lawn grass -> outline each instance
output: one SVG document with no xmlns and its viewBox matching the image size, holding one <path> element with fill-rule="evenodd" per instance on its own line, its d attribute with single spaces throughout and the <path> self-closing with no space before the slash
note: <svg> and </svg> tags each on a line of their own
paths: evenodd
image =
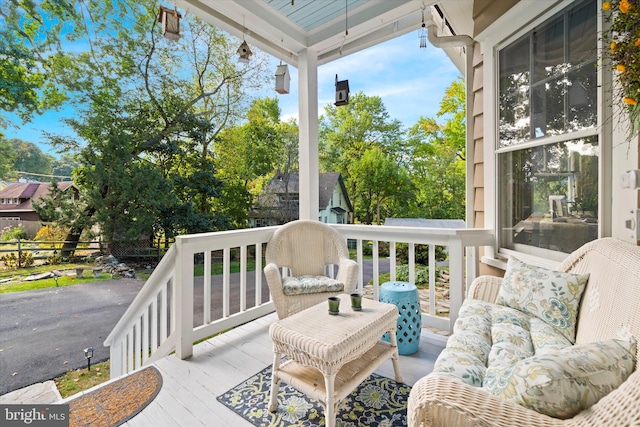
<svg viewBox="0 0 640 427">
<path fill-rule="evenodd" d="M 222 261 L 213 261 L 211 264 L 211 275 L 216 275 L 223 274 L 223 265 Z M 230 272 L 235 273 L 240 272 L 240 260 L 231 260 L 230 263 Z M 198 264 L 194 266 L 194 276 L 204 276 L 204 264 Z M 255 259 L 247 259 L 247 271 L 255 271 L 256 265 Z"/>
<path fill-rule="evenodd" d="M 103 272 L 100 277 L 96 278 L 92 276 L 88 277 L 77 278 L 74 276 L 63 276 L 58 278 L 57 284 L 55 278 L 50 278 L 32 281 L 22 282 L 11 282 L 3 284 L 0 284 L 0 294 L 50 288 L 60 287 L 109 280 L 113 279 L 111 275 Z"/>
<path fill-rule="evenodd" d="M 59 377 L 54 379 L 54 381 L 63 399 L 93 387 L 110 379 L 110 361 L 105 361 L 91 366 L 90 372 L 85 368 L 75 370 L 71 370 Z"/>
</svg>

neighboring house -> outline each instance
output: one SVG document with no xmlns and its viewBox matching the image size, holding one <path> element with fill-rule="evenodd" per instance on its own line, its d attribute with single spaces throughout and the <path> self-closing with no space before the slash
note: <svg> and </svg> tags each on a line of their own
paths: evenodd
<svg viewBox="0 0 640 427">
<path fill-rule="evenodd" d="M 41 225 L 40 223 L 42 219 L 33 206 L 33 202 L 45 197 L 49 194 L 50 183 L 26 182 L 28 183 L 12 183 L 0 191 L 0 230 L 6 227 L 13 227 L 19 224 L 23 226 L 31 238 L 35 236 Z M 78 191 L 71 181 L 57 183 L 60 189 L 67 192 L 70 188 L 74 191 Z"/>
<path fill-rule="evenodd" d="M 250 213 L 250 227 L 259 227 L 283 224 L 299 218 L 299 177 L 297 173 L 287 174 L 277 173 L 271 180 L 264 191 L 258 198 Z M 353 213 L 353 208 L 346 190 L 341 174 L 336 172 L 321 173 L 319 177 L 319 207 L 318 220 L 327 223 L 345 224 L 352 223 Z"/>
</svg>

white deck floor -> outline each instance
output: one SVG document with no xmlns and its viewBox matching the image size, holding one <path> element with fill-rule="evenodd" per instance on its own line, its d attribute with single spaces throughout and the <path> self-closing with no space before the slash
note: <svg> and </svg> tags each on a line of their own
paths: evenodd
<svg viewBox="0 0 640 427">
<path fill-rule="evenodd" d="M 217 401 L 216 397 L 225 392 L 271 364 L 273 355 L 271 341 L 268 334 L 269 325 L 278 318 L 274 313 L 208 340 L 195 346 L 193 357 L 187 360 L 178 360 L 174 354 L 154 364 L 163 375 L 163 385 L 161 391 L 152 403 L 140 413 L 124 425 L 129 427 L 192 426 L 229 426 L 236 427 L 252 425 Z M 418 353 L 407 356 L 400 356 L 401 370 L 405 384 L 412 385 L 420 378 L 431 371 L 436 357 L 444 347 L 447 338 L 423 329 Z M 392 363 L 388 361 L 376 373 L 393 379 Z"/>
</svg>

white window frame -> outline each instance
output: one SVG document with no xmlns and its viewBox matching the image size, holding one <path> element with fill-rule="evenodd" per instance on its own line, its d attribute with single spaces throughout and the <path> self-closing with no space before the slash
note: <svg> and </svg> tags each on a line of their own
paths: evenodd
<svg viewBox="0 0 640 427">
<path fill-rule="evenodd" d="M 497 143 L 499 139 L 498 114 L 498 51 L 537 27 L 541 25 L 563 10 L 575 4 L 574 0 L 520 1 L 477 36 L 483 58 L 483 113 L 484 137 L 485 227 L 495 230 L 498 235 L 501 231 L 499 216 L 499 201 L 498 156 L 503 152 L 527 148 L 527 144 L 520 144 L 516 147 L 498 149 Z M 598 237 L 611 236 L 611 196 L 612 178 L 611 153 L 611 72 L 598 65 L 597 77 L 598 97 L 597 123 L 595 128 L 572 133 L 577 137 L 588 135 L 597 135 L 600 149 L 599 168 L 599 185 Z M 497 234 L 494 247 L 487 250 L 481 261 L 502 269 L 506 269 L 506 261 L 511 254 L 517 255 L 522 261 L 549 268 L 554 268 L 568 255 L 550 250 L 543 256 L 535 255 L 499 247 L 501 239 Z M 598 34 L 602 33 L 604 24 L 600 7 L 597 8 Z M 553 137 L 537 139 L 533 145 L 537 145 L 541 142 L 552 142 Z M 598 52 L 602 51 L 602 38 L 598 37 Z"/>
</svg>

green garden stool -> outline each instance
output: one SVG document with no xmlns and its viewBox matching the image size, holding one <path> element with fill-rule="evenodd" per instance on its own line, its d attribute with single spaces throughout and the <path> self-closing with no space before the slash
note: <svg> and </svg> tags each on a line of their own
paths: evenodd
<svg viewBox="0 0 640 427">
<path fill-rule="evenodd" d="M 381 285 L 380 296 L 380 301 L 393 304 L 398 308 L 399 316 L 397 322 L 397 341 L 399 354 L 404 355 L 412 354 L 418 351 L 421 331 L 421 309 L 417 287 L 413 284 L 408 282 L 392 281 L 394 282 L 385 282 Z M 389 334 L 385 334 L 382 339 L 383 341 L 390 342 Z"/>
</svg>

